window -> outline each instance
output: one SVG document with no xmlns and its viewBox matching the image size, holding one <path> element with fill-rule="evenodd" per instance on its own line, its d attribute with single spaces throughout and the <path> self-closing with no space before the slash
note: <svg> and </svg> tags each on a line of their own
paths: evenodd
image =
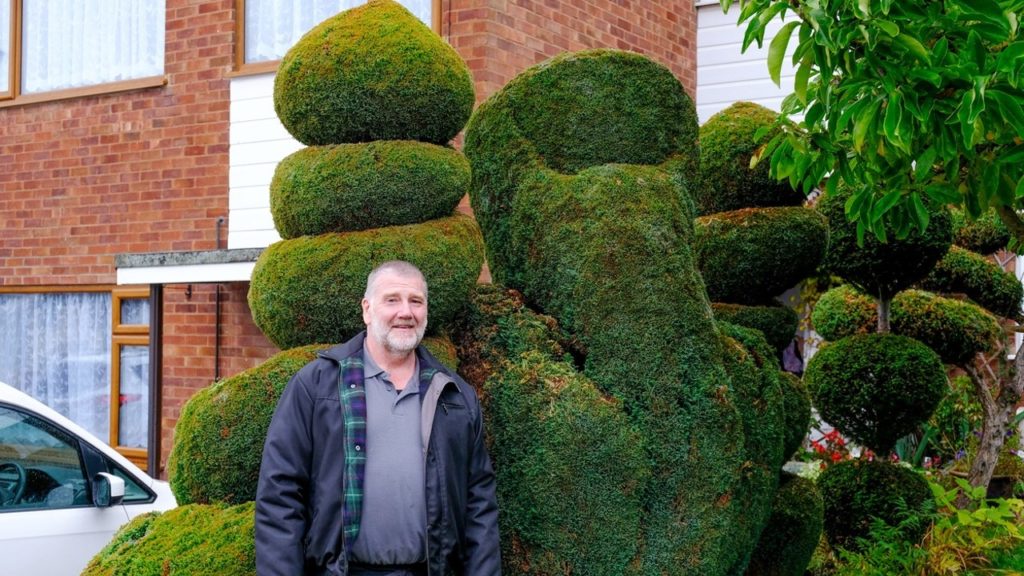
<svg viewBox="0 0 1024 576">
<path fill-rule="evenodd" d="M 42 508 L 62 508 L 91 505 L 89 487 L 75 440 L 64 432 L 33 416 L 5 407 L 0 407 L 0 492 L 0 512 Z"/>
<path fill-rule="evenodd" d="M 0 96 L 14 103 L 23 103 L 158 85 L 163 85 L 164 55 L 165 6 L 164 0 L 0 0 L 0 76 Z"/>
<path fill-rule="evenodd" d="M 0 293 L 0 380 L 31 395 L 72 420 L 112 446 L 135 463 L 145 467 L 148 449 L 150 392 L 149 377 L 149 288 L 97 288 L 89 291 L 64 292 Z"/>
<path fill-rule="evenodd" d="M 236 44 L 236 65 L 239 69 L 257 72 L 276 70 L 277 63 L 294 43 L 306 32 L 325 19 L 341 11 L 364 4 L 366 0 L 237 0 L 236 7 L 239 20 L 239 37 L 244 39 Z M 439 16 L 440 0 L 398 0 L 402 5 L 433 29 L 438 30 L 439 26 L 435 21 Z"/>
</svg>

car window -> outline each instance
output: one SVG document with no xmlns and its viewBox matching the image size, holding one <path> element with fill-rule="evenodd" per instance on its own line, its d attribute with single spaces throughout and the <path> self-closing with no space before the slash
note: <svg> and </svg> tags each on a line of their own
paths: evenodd
<svg viewBox="0 0 1024 576">
<path fill-rule="evenodd" d="M 0 406 L 0 513 L 30 509 L 44 509 L 91 505 L 89 490 L 77 443 L 70 435 L 35 416 L 10 408 Z"/>
<path fill-rule="evenodd" d="M 120 468 L 109 462 L 108 464 L 113 474 L 125 481 L 125 492 L 123 502 L 127 504 L 136 503 L 147 503 L 154 500 L 154 496 L 141 485 L 130 475 L 125 472 Z"/>
</svg>

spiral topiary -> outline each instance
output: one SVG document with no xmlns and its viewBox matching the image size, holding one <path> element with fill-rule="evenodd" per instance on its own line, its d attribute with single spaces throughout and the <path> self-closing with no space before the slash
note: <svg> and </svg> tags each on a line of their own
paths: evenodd
<svg viewBox="0 0 1024 576">
<path fill-rule="evenodd" d="M 274 103 L 276 113 L 287 130 L 304 145 L 316 145 L 366 142 L 374 140 L 414 140 L 438 144 L 446 144 L 461 130 L 470 116 L 474 100 L 474 90 L 469 70 L 455 50 L 398 3 L 391 0 L 371 0 L 364 5 L 351 9 L 318 25 L 305 34 L 282 59 L 275 78 Z"/>
<path fill-rule="evenodd" d="M 824 505 L 822 496 L 813 481 L 784 472 L 781 477 L 778 491 L 775 496 L 771 515 L 748 566 L 744 576 L 803 576 L 821 537 L 824 520 Z"/>
<path fill-rule="evenodd" d="M 276 228 L 284 239 L 330 232 L 342 232 L 413 223 L 450 216 L 460 200 L 469 191 L 470 167 L 464 155 L 450 148 L 410 141 L 378 141 L 360 144 L 308 147 L 291 154 L 279 163 L 270 186 L 270 206 Z"/>
<path fill-rule="evenodd" d="M 844 338 L 820 349 L 807 365 L 804 379 L 815 405 L 823 418 L 847 436 L 881 454 L 887 454 L 898 439 L 914 430 L 929 417 L 944 395 L 946 388 L 945 372 L 939 356 L 927 346 L 913 339 L 893 334 L 863 334 Z"/>
<path fill-rule="evenodd" d="M 1024 296 L 1024 287 L 1013 274 L 1005 271 L 993 262 L 978 254 L 959 247 L 953 247 L 935 266 L 929 275 L 921 282 L 921 286 L 927 290 L 946 293 L 961 293 L 997 316 L 1013 319 L 1020 318 L 1021 301 Z"/>
<path fill-rule="evenodd" d="M 932 501 L 931 489 L 922 475 L 910 468 L 887 462 L 856 459 L 843 461 L 830 466 L 823 471 L 816 482 L 824 503 L 824 530 L 829 543 L 834 547 L 855 550 L 859 549 L 858 538 L 867 538 L 873 521 L 879 520 L 892 527 L 899 527 L 898 534 L 908 542 L 917 543 L 929 527 L 923 516 Z M 916 517 L 918 521 L 904 521 Z"/>
<path fill-rule="evenodd" d="M 780 354 L 791 342 L 797 329 L 799 319 L 796 313 L 790 308 L 783 306 L 751 306 L 713 302 L 712 308 L 715 319 L 761 331 L 770 345 Z"/>
<path fill-rule="evenodd" d="M 813 273 L 825 252 L 828 239 L 828 229 L 825 221 L 815 210 L 799 207 L 781 207 L 737 210 L 698 218 L 695 222 L 695 245 L 698 266 L 704 276 L 709 297 L 714 301 L 748 304 L 763 304 Z"/>
<path fill-rule="evenodd" d="M 699 216 L 753 207 L 798 206 L 803 203 L 803 195 L 791 187 L 788 181 L 779 182 L 768 175 L 769 162 L 761 162 L 754 169 L 750 168 L 751 156 L 779 131 L 773 126 L 779 114 L 752 102 L 737 102 L 712 116 L 700 129 L 700 167 L 702 176 L 701 185 L 695 188 L 694 198 Z M 763 129 L 767 131 L 758 139 L 754 139 L 757 132 Z"/>
<path fill-rule="evenodd" d="M 994 210 L 989 210 L 976 220 L 970 220 L 962 209 L 952 209 L 951 214 L 955 245 L 980 254 L 990 254 L 1006 247 L 1011 238 L 1010 233 L 1001 219 Z"/>
</svg>

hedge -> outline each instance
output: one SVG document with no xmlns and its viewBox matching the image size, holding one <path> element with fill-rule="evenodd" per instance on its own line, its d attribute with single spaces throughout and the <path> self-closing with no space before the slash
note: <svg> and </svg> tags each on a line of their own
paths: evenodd
<svg viewBox="0 0 1024 576">
<path fill-rule="evenodd" d="M 355 231 L 387 226 L 409 224 L 450 216 L 470 186 L 470 165 L 462 154 L 450 148 L 411 141 L 380 141 L 371 143 L 307 147 L 288 156 L 279 163 L 270 186 L 270 206 L 276 228 L 284 239 L 330 232 Z"/>
<path fill-rule="evenodd" d="M 982 256 L 959 247 L 953 247 L 920 284 L 924 289 L 944 293 L 962 293 L 975 302 L 997 316 L 1015 319 L 1020 317 L 1021 301 L 1024 296 L 1024 288 L 1014 274 L 1003 270 L 996 264 Z"/>
<path fill-rule="evenodd" d="M 698 266 L 703 274 L 709 297 L 712 301 L 746 304 L 762 304 L 772 302 L 774 298 L 814 272 L 824 255 L 828 241 L 828 229 L 824 218 L 812 209 L 799 207 L 780 207 L 776 208 L 753 208 L 720 213 L 695 219 L 695 245 Z"/>
<path fill-rule="evenodd" d="M 947 387 L 944 368 L 938 355 L 924 344 L 910 338 L 893 334 L 864 334 L 846 337 L 821 348 L 807 364 L 804 379 L 816 407 L 824 420 L 836 427 L 841 433 L 880 454 L 887 454 L 899 439 L 927 420 L 944 395 Z"/>
<path fill-rule="evenodd" d="M 955 209 L 951 211 L 954 237 L 954 244 L 968 250 L 981 254 L 990 254 L 1006 247 L 1011 238 L 1010 232 L 994 210 L 989 210 L 976 220 L 970 220 L 962 209 Z"/>
<path fill-rule="evenodd" d="M 803 576 L 822 535 L 824 519 L 824 505 L 822 496 L 813 481 L 784 472 L 773 503 L 771 515 L 748 565 L 745 576 Z"/>
<path fill-rule="evenodd" d="M 780 381 L 785 419 L 785 429 L 783 439 L 783 458 L 789 458 L 799 449 L 808 432 L 811 422 L 811 401 L 809 393 L 803 381 L 797 375 L 787 372 L 782 372 Z"/>
<path fill-rule="evenodd" d="M 960 365 L 971 362 L 977 353 L 992 350 L 1003 333 L 997 319 L 981 308 L 969 302 L 939 296 L 921 290 L 906 290 L 893 297 L 890 313 L 890 328 L 892 333 L 908 336 L 924 343 L 938 354 L 944 363 Z M 850 286 L 845 285 L 828 290 L 819 300 L 812 314 L 812 321 L 817 332 L 828 340 L 834 341 L 850 335 L 875 332 L 877 328 L 877 308 L 875 300 Z"/>
<path fill-rule="evenodd" d="M 471 113 L 475 97 L 472 79 L 467 66 L 452 47 L 398 3 L 390 0 L 371 0 L 364 5 L 345 11 L 312 28 L 283 57 L 277 71 L 274 87 L 274 107 L 283 125 L 297 140 L 307 145 L 341 144 L 382 140 L 414 140 L 438 144 L 446 144 L 463 128 Z"/>
<path fill-rule="evenodd" d="M 698 214 L 703 215 L 754 207 L 801 206 L 804 195 L 793 189 L 787 181 L 778 182 L 768 174 L 769 162 L 761 162 L 754 169 L 750 168 L 751 155 L 779 131 L 772 127 L 779 114 L 752 102 L 737 102 L 711 117 L 699 130 L 701 183 L 694 191 Z M 755 140 L 757 132 L 764 129 L 765 133 Z"/>
<path fill-rule="evenodd" d="M 466 297 L 481 273 L 483 248 L 479 230 L 471 217 L 464 215 L 450 217 L 417 224 L 282 240 L 268 247 L 260 256 L 252 274 L 248 298 L 255 323 L 274 344 L 283 349 L 318 342 L 338 342 L 346 340 L 365 328 L 360 305 L 366 286 L 366 278 L 375 265 L 394 259 L 406 260 L 418 266 L 427 280 L 429 291 L 429 329 L 435 333 L 449 322 L 464 304 Z"/>
<path fill-rule="evenodd" d="M 862 245 L 858 243 L 857 224 L 848 220 L 845 213 L 845 204 L 851 193 L 841 187 L 835 194 L 824 195 L 816 207 L 828 219 L 829 233 L 829 245 L 823 264 L 824 268 L 873 296 L 888 299 L 924 278 L 949 249 L 952 242 L 951 216 L 945 207 L 928 203 L 929 223 L 923 234 L 914 229 L 906 239 L 898 240 L 888 227 L 888 241 L 884 243 L 872 234 L 864 234 Z"/>
<path fill-rule="evenodd" d="M 796 333 L 799 319 L 795 311 L 785 306 L 751 306 L 713 302 L 712 308 L 715 319 L 761 331 L 770 345 L 780 354 L 792 341 Z"/>
</svg>

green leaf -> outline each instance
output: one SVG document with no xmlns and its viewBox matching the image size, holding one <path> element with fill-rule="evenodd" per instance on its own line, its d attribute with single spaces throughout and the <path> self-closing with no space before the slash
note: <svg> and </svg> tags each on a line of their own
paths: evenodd
<svg viewBox="0 0 1024 576">
<path fill-rule="evenodd" d="M 1014 194 L 1015 198 L 1019 200 L 1024 197 L 1024 177 L 1023 175 L 1017 183 Z"/>
<path fill-rule="evenodd" d="M 881 200 L 874 204 L 871 211 L 870 222 L 873 223 L 877 222 L 901 200 L 902 191 L 898 189 L 894 189 L 885 194 Z"/>
<path fill-rule="evenodd" d="M 936 146 L 931 146 L 924 151 L 916 160 L 914 171 L 914 177 L 916 181 L 920 182 L 927 178 L 931 172 L 938 153 Z"/>
<path fill-rule="evenodd" d="M 955 204 L 961 202 L 961 196 L 954 187 L 949 184 L 944 182 L 931 184 L 925 187 L 925 192 L 930 199 L 940 204 Z"/>
<path fill-rule="evenodd" d="M 902 98 L 898 92 L 891 95 L 886 106 L 886 111 L 883 122 L 883 129 L 887 138 L 895 144 L 899 145 L 902 140 L 902 136 L 899 132 L 899 128 L 902 121 L 903 111 Z"/>
<path fill-rule="evenodd" d="M 1012 126 L 1017 133 L 1017 137 L 1024 138 L 1024 111 L 1019 102 L 1020 96 L 1014 96 L 1001 90 L 991 89 L 987 91 L 987 96 L 995 102 L 999 110 L 1001 117 Z"/>
<path fill-rule="evenodd" d="M 930 216 L 921 199 L 919 193 L 915 192 L 910 195 L 911 204 L 919 233 L 924 234 L 925 231 L 930 221 Z"/>
<path fill-rule="evenodd" d="M 928 51 L 925 48 L 917 39 L 902 32 L 893 38 L 894 42 L 912 55 L 926 64 L 930 62 Z"/>
<path fill-rule="evenodd" d="M 793 31 L 800 23 L 796 21 L 785 23 L 772 41 L 769 47 L 767 58 L 767 63 L 770 76 L 776 86 L 780 86 L 781 69 L 786 49 Z"/>
<path fill-rule="evenodd" d="M 976 96 L 975 90 L 969 90 L 964 92 L 958 111 L 957 116 L 960 122 L 964 145 L 972 148 L 974 140 L 974 118 L 971 117 Z"/>
<path fill-rule="evenodd" d="M 900 29 L 898 25 L 892 22 L 883 20 L 874 20 L 874 25 L 891 37 L 894 37 L 898 35 L 900 31 Z"/>
<path fill-rule="evenodd" d="M 797 96 L 802 103 L 807 104 L 807 89 L 808 79 L 810 74 L 812 61 L 809 57 L 805 57 L 800 63 L 795 75 L 794 90 Z"/>
<path fill-rule="evenodd" d="M 863 115 L 859 120 L 855 122 L 853 130 L 854 148 L 857 152 L 861 152 L 864 148 L 865 141 L 869 133 L 873 128 L 875 123 L 875 119 L 880 106 L 878 101 L 869 103 Z"/>
</svg>

